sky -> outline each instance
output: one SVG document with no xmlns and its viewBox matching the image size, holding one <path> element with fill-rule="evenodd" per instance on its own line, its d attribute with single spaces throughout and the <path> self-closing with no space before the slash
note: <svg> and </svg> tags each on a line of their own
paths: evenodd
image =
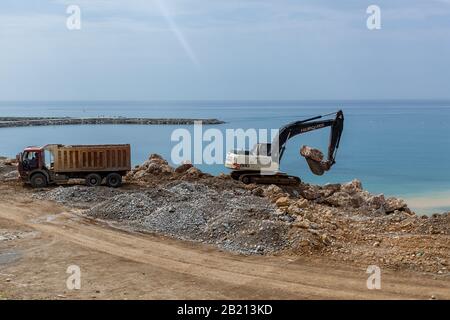
<svg viewBox="0 0 450 320">
<path fill-rule="evenodd" d="M 58 0 L 1 0 L 0 5 L 0 101 L 49 100 L 311 100 L 356 99 L 450 99 L 450 0 L 339 0 Z M 366 22 L 369 16 L 366 10 L 369 5 L 378 5 L 381 10 L 381 30 L 368 30 Z M 78 5 L 81 11 L 81 30 L 69 30 L 66 25 L 69 15 L 66 11 L 69 5 Z"/>
</svg>

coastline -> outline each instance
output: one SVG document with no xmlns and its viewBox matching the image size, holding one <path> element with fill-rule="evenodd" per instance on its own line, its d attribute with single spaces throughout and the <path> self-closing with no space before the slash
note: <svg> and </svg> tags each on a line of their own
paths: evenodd
<svg viewBox="0 0 450 320">
<path fill-rule="evenodd" d="M 223 124 L 226 122 L 216 119 L 200 119 L 178 118 L 138 118 L 116 117 L 103 117 L 85 118 L 59 117 L 0 117 L 0 128 L 10 128 L 17 127 L 38 126 L 71 125 L 105 125 L 107 124 L 122 125 L 120 124 L 129 125 L 192 125 L 197 121 L 201 121 L 203 125 L 210 125 Z"/>
<path fill-rule="evenodd" d="M 444 191 L 440 192 L 431 194 L 422 194 L 402 197 L 408 204 L 412 210 L 416 211 L 416 213 L 429 214 L 438 213 L 442 213 L 449 210 L 444 208 L 450 208 L 450 191 Z"/>
</svg>

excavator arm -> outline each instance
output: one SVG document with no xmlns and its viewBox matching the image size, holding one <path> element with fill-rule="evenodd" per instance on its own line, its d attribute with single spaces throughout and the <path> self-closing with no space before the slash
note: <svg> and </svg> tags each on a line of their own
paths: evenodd
<svg viewBox="0 0 450 320">
<path fill-rule="evenodd" d="M 280 162 L 283 156 L 288 140 L 298 135 L 327 127 L 331 127 L 330 138 L 327 157 L 325 161 L 318 161 L 311 158 L 305 157 L 313 173 L 320 175 L 325 171 L 329 170 L 335 162 L 336 153 L 340 143 L 341 136 L 343 131 L 344 117 L 342 110 L 340 110 L 334 113 L 315 117 L 304 120 L 293 122 L 281 128 L 278 134 L 273 140 L 271 148 L 272 157 Z M 330 115 L 335 115 L 334 119 L 323 119 L 326 117 L 332 116 Z"/>
</svg>

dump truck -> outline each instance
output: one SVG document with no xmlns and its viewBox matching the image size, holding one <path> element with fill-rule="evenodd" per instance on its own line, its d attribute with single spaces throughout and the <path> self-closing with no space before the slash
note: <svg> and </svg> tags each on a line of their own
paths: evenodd
<svg viewBox="0 0 450 320">
<path fill-rule="evenodd" d="M 67 146 L 59 144 L 52 144 L 42 147 L 26 147 L 23 152 L 17 155 L 18 169 L 21 179 L 36 188 L 42 188 L 52 184 L 64 183 L 71 179 L 84 179 L 87 186 L 98 186 L 105 182 L 107 186 L 116 188 L 122 185 L 122 177 L 126 175 L 131 169 L 131 156 L 129 144 L 117 145 L 71 145 Z"/>
</svg>

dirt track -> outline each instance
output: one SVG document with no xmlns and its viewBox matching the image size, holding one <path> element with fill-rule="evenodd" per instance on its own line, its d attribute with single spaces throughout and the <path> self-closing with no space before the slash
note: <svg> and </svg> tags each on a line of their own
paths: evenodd
<svg viewBox="0 0 450 320">
<path fill-rule="evenodd" d="M 230 254 L 208 246 L 183 242 L 157 236 L 120 231 L 110 226 L 89 220 L 52 203 L 21 199 L 12 192 L 3 193 L 0 208 L 0 230 L 16 231 L 24 235 L 14 240 L 0 241 L 0 298 L 13 299 L 29 298 L 34 299 L 134 299 L 270 299 L 274 298 L 285 299 L 397 299 L 401 298 L 428 299 L 433 296 L 439 299 L 450 299 L 450 281 L 449 277 L 413 272 L 398 272 L 382 269 L 382 290 L 367 290 L 366 285 L 367 276 L 365 269 L 347 264 L 338 264 L 322 259 L 314 259 L 292 256 L 245 256 Z M 74 264 L 80 266 L 82 275 L 81 290 L 70 291 L 66 287 L 67 267 Z"/>
</svg>

